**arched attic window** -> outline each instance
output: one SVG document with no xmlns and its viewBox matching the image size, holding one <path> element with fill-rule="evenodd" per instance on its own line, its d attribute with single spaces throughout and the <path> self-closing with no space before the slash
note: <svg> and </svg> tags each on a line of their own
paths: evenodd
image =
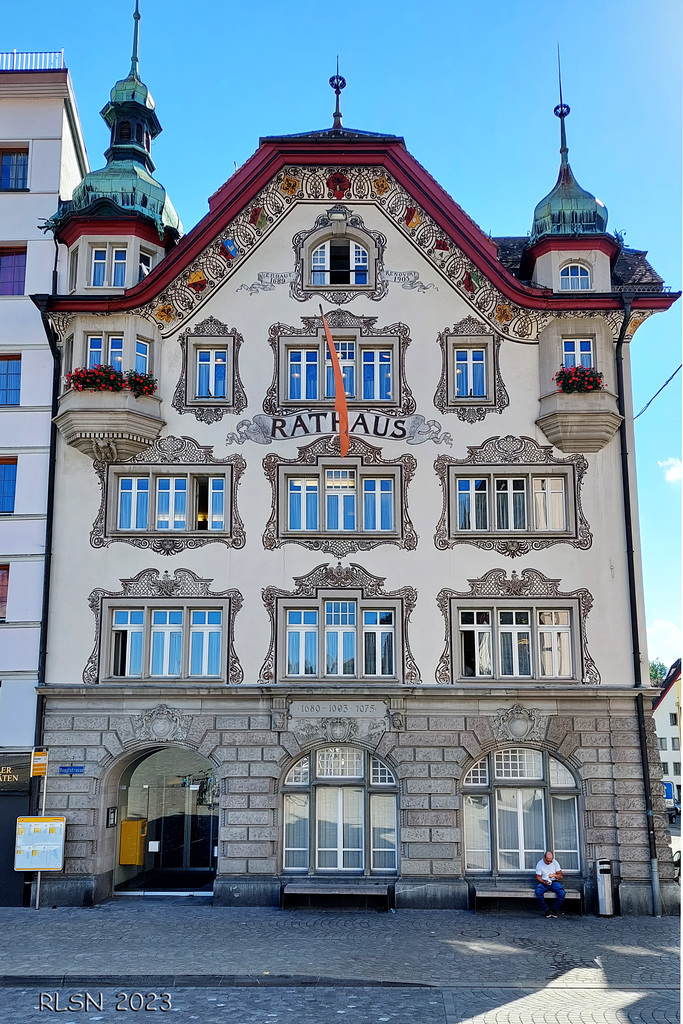
<svg viewBox="0 0 683 1024">
<path fill-rule="evenodd" d="M 560 282 L 561 290 L 587 290 L 591 288 L 591 275 L 589 269 L 582 265 L 577 263 L 570 263 L 560 269 Z"/>
<path fill-rule="evenodd" d="M 124 142 L 131 140 L 131 123 L 127 121 L 123 121 L 119 123 L 118 133 L 118 137 L 119 141 Z"/>
</svg>

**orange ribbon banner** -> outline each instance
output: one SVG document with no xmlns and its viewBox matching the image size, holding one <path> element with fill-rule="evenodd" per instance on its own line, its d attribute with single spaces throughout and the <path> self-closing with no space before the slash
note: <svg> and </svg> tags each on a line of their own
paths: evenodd
<svg viewBox="0 0 683 1024">
<path fill-rule="evenodd" d="M 347 454 L 349 447 L 349 434 L 348 411 L 343 377 L 335 345 L 321 305 L 320 311 L 325 331 L 333 369 L 335 389 L 335 409 L 338 415 L 340 438 L 340 452 L 342 458 Z"/>
</svg>

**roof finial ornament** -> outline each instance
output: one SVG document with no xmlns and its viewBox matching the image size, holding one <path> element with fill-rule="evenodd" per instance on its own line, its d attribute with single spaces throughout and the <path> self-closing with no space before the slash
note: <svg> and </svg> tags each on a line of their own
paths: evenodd
<svg viewBox="0 0 683 1024">
<path fill-rule="evenodd" d="M 554 114 L 560 119 L 561 125 L 561 147 L 560 151 L 561 157 L 561 166 L 565 168 L 568 164 L 568 149 L 566 140 L 565 119 L 570 114 L 570 109 L 569 105 L 563 102 L 562 91 L 560 53 L 559 41 L 557 45 L 559 94 L 560 102 L 554 109 Z"/>
<path fill-rule="evenodd" d="M 139 78 L 139 64 L 138 60 L 139 42 L 139 24 L 141 16 L 139 10 L 139 0 L 136 0 L 135 9 L 133 16 L 134 20 L 134 26 L 133 45 L 130 74 L 129 77 Z"/>
<path fill-rule="evenodd" d="M 339 59 L 337 55 L 337 71 L 335 75 L 330 78 L 329 83 L 336 93 L 336 108 L 334 113 L 333 130 L 342 130 L 342 116 L 340 108 L 340 98 L 341 90 L 346 87 L 346 80 L 339 73 Z"/>
</svg>

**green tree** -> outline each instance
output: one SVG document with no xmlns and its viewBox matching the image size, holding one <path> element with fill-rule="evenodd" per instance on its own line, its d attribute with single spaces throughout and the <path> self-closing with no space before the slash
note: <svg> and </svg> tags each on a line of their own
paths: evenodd
<svg viewBox="0 0 683 1024">
<path fill-rule="evenodd" d="M 649 662 L 650 681 L 653 684 L 660 686 L 667 673 L 667 667 L 659 658 Z"/>
</svg>

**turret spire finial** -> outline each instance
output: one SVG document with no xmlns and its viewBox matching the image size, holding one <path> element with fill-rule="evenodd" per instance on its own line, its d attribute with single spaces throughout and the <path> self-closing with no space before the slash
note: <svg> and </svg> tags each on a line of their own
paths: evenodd
<svg viewBox="0 0 683 1024">
<path fill-rule="evenodd" d="M 330 78 L 329 83 L 336 93 L 336 108 L 334 114 L 333 129 L 342 129 L 342 116 L 340 108 L 340 98 L 341 90 L 346 87 L 346 81 L 339 73 L 339 59 L 337 55 L 337 69 L 336 74 Z"/>
<path fill-rule="evenodd" d="M 554 114 L 560 119 L 561 127 L 561 147 L 560 151 L 561 157 L 561 166 L 564 167 L 568 166 L 568 150 L 566 138 L 565 119 L 570 113 L 570 105 L 563 103 L 561 73 L 560 52 L 559 41 L 557 46 L 559 93 L 560 102 L 554 109 Z"/>
<path fill-rule="evenodd" d="M 139 24 L 141 16 L 139 10 L 139 0 L 136 0 L 135 9 L 133 16 L 134 20 L 133 46 L 130 73 L 130 77 L 139 78 L 139 64 L 138 60 L 139 42 Z"/>
</svg>

